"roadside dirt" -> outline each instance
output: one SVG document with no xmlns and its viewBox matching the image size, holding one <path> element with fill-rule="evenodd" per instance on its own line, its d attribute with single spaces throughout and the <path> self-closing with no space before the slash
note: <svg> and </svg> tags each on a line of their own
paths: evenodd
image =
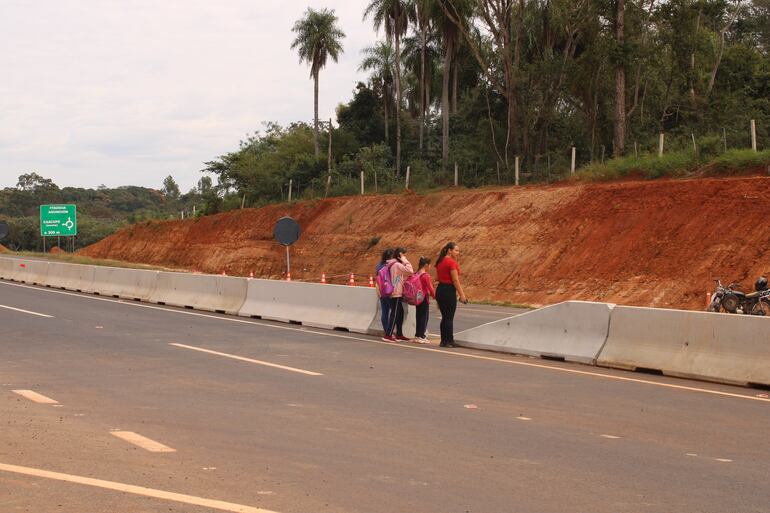
<svg viewBox="0 0 770 513">
<path fill-rule="evenodd" d="M 612 302 L 620 304 L 696 309 L 704 309 L 706 292 L 713 290 L 713 278 L 741 282 L 749 289 L 758 275 L 770 273 L 770 203 L 766 198 L 770 185 L 769 177 L 678 180 L 632 181 L 597 184 L 563 184 L 514 188 L 459 189 L 425 195 L 356 196 L 242 210 L 190 220 L 146 223 L 129 227 L 81 251 L 83 255 L 207 272 L 281 279 L 285 277 L 285 249 L 272 239 L 272 227 L 279 216 L 292 215 L 302 226 L 301 240 L 291 248 L 292 276 L 295 280 L 320 281 L 322 271 L 334 283 L 347 282 L 349 272 L 355 273 L 358 285 L 365 285 L 383 248 L 399 245 L 408 247 L 407 257 L 415 264 L 422 254 L 434 259 L 447 240 L 460 243 L 462 278 L 471 299 L 542 305 L 572 299 Z"/>
<path fill-rule="evenodd" d="M 1 244 L 0 245 L 0 253 L 8 252 L 9 251 L 6 247 Z"/>
</svg>

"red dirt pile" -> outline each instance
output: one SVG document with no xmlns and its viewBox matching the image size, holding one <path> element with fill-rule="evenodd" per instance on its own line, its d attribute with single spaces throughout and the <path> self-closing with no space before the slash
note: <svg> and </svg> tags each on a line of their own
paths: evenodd
<svg viewBox="0 0 770 513">
<path fill-rule="evenodd" d="M 741 281 L 749 288 L 758 275 L 770 272 L 770 203 L 765 198 L 770 182 L 768 177 L 715 179 L 638 181 L 595 184 L 566 184 L 498 189 L 454 190 L 426 195 L 357 196 L 248 209 L 183 221 L 154 222 L 131 226 L 81 251 L 86 256 L 244 276 L 253 271 L 256 277 L 284 278 L 285 250 L 271 237 L 275 220 L 287 214 L 298 220 L 303 231 L 299 242 L 291 248 L 293 279 L 319 282 L 322 272 L 335 283 L 346 283 L 348 273 L 355 272 L 358 284 L 365 285 L 384 247 L 406 245 L 409 259 L 415 264 L 421 254 L 434 258 L 446 240 L 460 243 L 462 276 L 470 299 L 505 301 L 537 305 L 573 299 L 613 302 L 619 304 L 701 309 L 716 276 L 725 281 Z"/>
<path fill-rule="evenodd" d="M 4 253 L 9 251 L 6 247 L 1 244 L 0 245 L 0 253 Z"/>
</svg>

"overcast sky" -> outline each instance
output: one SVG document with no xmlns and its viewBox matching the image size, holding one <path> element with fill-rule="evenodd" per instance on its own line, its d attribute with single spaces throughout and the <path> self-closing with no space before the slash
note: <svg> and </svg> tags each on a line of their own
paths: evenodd
<svg viewBox="0 0 770 513">
<path fill-rule="evenodd" d="M 361 49 L 374 43 L 377 37 L 369 21 L 361 22 L 366 0 L 110 0 L 0 0 L 0 37 L 3 41 L 0 63 L 0 187 L 14 186 L 20 174 L 34 171 L 61 186 L 136 185 L 160 188 L 163 178 L 171 173 L 184 193 L 198 182 L 203 162 L 237 148 L 240 139 L 262 127 L 262 122 L 312 121 L 313 91 L 308 68 L 289 47 L 293 38 L 291 27 L 308 7 L 334 9 L 347 36 L 343 41 L 344 53 L 336 64 L 330 60 L 320 77 L 320 118 L 331 118 L 337 105 L 350 99 L 356 83 L 366 77 L 357 71 Z"/>
</svg>

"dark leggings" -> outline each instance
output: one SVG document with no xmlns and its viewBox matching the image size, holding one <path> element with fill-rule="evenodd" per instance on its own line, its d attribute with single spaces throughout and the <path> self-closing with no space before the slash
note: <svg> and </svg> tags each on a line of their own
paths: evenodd
<svg viewBox="0 0 770 513">
<path fill-rule="evenodd" d="M 415 338 L 426 338 L 426 334 L 429 317 L 429 301 L 427 297 L 420 305 L 416 306 L 416 327 Z"/>
<path fill-rule="evenodd" d="M 441 340 L 441 344 L 454 343 L 453 332 L 453 320 L 457 306 L 457 296 L 455 286 L 450 284 L 439 283 L 436 292 L 436 298 L 442 317 L 440 325 Z"/>
<path fill-rule="evenodd" d="M 390 307 L 388 329 L 388 335 L 394 336 L 403 337 L 403 329 L 404 311 L 403 302 L 401 297 L 395 298 L 389 298 Z"/>
</svg>

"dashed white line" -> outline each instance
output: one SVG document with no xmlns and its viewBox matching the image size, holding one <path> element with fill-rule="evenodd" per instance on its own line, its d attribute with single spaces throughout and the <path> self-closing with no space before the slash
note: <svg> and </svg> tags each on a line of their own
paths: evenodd
<svg viewBox="0 0 770 513">
<path fill-rule="evenodd" d="M 53 318 L 53 316 L 46 314 L 30 311 L 26 310 L 5 305 L 0 305 L 0 308 L 27 314 L 40 317 L 47 318 Z"/>
<path fill-rule="evenodd" d="M 619 439 L 620 437 L 618 436 L 606 434 L 602 434 L 600 435 L 602 438 L 611 439 Z"/>
<path fill-rule="evenodd" d="M 244 357 L 240 356 L 206 349 L 177 343 L 169 343 L 173 346 L 192 350 L 215 355 L 261 365 L 307 375 L 314 376 L 322 376 L 323 374 L 316 372 L 285 366 L 264 361 Z"/>
<path fill-rule="evenodd" d="M 0 463 L 0 471 L 84 485 L 147 497 L 159 499 L 235 513 L 277 513 L 270 510 L 234 503 L 182 494 L 138 486 L 75 475 L 49 471 L 21 466 Z"/>
<path fill-rule="evenodd" d="M 523 416 L 519 416 L 518 415 L 517 420 L 526 421 L 528 421 L 533 420 L 529 417 Z"/>
<path fill-rule="evenodd" d="M 102 301 L 135 307 L 157 310 L 175 314 L 195 316 L 229 322 L 254 325 L 274 329 L 294 331 L 341 339 L 354 340 L 383 345 L 395 348 L 435 352 L 450 356 L 477 359 L 527 367 L 545 369 L 558 372 L 648 385 L 689 392 L 703 393 L 717 396 L 726 397 L 770 403 L 770 398 L 752 396 L 709 389 L 686 386 L 602 373 L 506 359 L 444 350 L 430 347 L 388 343 L 373 339 L 339 334 L 335 332 L 322 332 L 301 328 L 277 325 L 243 319 L 222 317 L 214 315 L 187 311 L 151 305 L 47 289 L 19 284 L 0 281 L 0 285 L 24 288 L 52 294 L 60 294 L 82 298 L 88 300 Z"/>
<path fill-rule="evenodd" d="M 112 431 L 111 434 L 125 441 L 135 445 L 150 452 L 167 453 L 172 452 L 176 452 L 176 450 L 172 448 L 150 439 L 134 432 L 126 431 Z"/>
<path fill-rule="evenodd" d="M 31 401 L 41 404 L 48 404 L 55 405 L 60 404 L 56 400 L 35 392 L 31 390 L 12 390 L 12 392 L 17 394 Z"/>
</svg>

